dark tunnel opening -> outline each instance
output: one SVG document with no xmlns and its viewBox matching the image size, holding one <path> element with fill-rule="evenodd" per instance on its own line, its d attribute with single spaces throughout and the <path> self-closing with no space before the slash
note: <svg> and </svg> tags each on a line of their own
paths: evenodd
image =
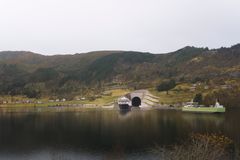
<svg viewBox="0 0 240 160">
<path fill-rule="evenodd" d="M 132 98 L 132 106 L 137 107 L 139 107 L 141 104 L 141 99 L 139 97 L 136 97 Z"/>
</svg>

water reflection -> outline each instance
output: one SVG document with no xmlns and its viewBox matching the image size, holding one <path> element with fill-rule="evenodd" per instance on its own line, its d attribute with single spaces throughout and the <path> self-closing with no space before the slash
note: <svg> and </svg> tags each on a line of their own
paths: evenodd
<svg viewBox="0 0 240 160">
<path fill-rule="evenodd" d="M 119 110 L 120 115 L 124 115 L 123 116 L 128 114 L 131 110 L 132 109 L 123 109 Z"/>
<path fill-rule="evenodd" d="M 217 129 L 219 133 L 223 131 L 223 126 L 225 118 L 226 117 L 222 114 L 206 114 L 188 113 L 183 113 L 182 116 L 183 119 L 192 130 L 196 132 L 216 132 Z"/>
<path fill-rule="evenodd" d="M 240 119 L 239 115 L 239 111 L 230 112 L 221 115 L 209 114 L 198 114 L 184 113 L 177 111 L 153 110 L 145 111 L 141 110 L 123 111 L 115 110 L 86 110 L 86 111 L 66 113 L 6 113 L 0 112 L 0 160 L 5 156 L 9 159 L 15 159 L 7 157 L 8 153 L 11 153 L 11 156 L 22 154 L 29 157 L 35 156 L 44 157 L 50 157 L 56 153 L 60 152 L 65 156 L 70 154 L 72 158 L 77 157 L 86 157 L 83 159 L 116 159 L 120 157 L 128 158 L 131 157 L 144 157 L 147 159 L 152 155 L 148 155 L 147 150 L 156 144 L 165 145 L 172 144 L 184 139 L 189 134 L 193 132 L 223 133 L 239 142 L 240 129 L 237 123 Z"/>
</svg>

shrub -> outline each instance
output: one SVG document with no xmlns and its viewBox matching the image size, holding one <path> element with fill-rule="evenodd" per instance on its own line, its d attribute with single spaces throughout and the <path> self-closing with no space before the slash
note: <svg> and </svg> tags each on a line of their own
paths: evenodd
<svg viewBox="0 0 240 160">
<path fill-rule="evenodd" d="M 190 136 L 189 140 L 180 145 L 175 145 L 168 148 L 163 148 L 158 146 L 154 149 L 154 153 L 159 154 L 159 159 L 170 160 L 220 160 L 230 159 L 233 147 L 233 143 L 231 139 L 222 135 L 212 134 L 194 134 Z"/>
<path fill-rule="evenodd" d="M 201 93 L 197 93 L 199 94 L 196 94 L 193 100 L 193 102 L 197 102 L 198 104 L 202 104 L 203 100 L 203 97 Z"/>
<path fill-rule="evenodd" d="M 157 90 L 160 92 L 161 91 L 167 91 L 167 94 L 169 90 L 173 89 L 176 85 L 176 84 L 175 80 L 168 80 L 170 81 L 165 81 L 161 83 L 161 84 L 157 86 Z"/>
</svg>

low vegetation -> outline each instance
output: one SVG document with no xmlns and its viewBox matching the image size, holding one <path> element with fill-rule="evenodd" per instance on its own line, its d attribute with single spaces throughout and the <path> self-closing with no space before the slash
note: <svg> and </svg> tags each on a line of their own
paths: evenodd
<svg viewBox="0 0 240 160">
<path fill-rule="evenodd" d="M 126 94 L 130 92 L 130 90 L 124 89 L 115 89 L 117 90 L 113 90 L 107 91 L 111 93 L 110 95 L 104 95 L 92 101 L 85 101 L 85 103 L 92 104 L 105 105 L 111 103 L 113 103 L 116 99 L 117 101 L 117 98 Z"/>
<path fill-rule="evenodd" d="M 154 95 L 158 97 L 159 97 L 159 103 L 162 104 L 174 104 L 186 102 L 190 101 L 193 97 L 193 93 L 184 91 L 172 91 L 174 90 L 168 91 L 168 94 L 165 93 L 167 92 L 160 92 L 153 90 L 155 89 L 150 89 L 150 92 Z"/>
<path fill-rule="evenodd" d="M 221 89 L 219 90 L 208 93 L 204 98 L 204 104 L 207 105 L 213 104 L 217 99 L 222 105 L 233 108 L 238 107 L 239 107 L 240 101 L 240 89 L 236 87 L 236 88 Z"/>
<path fill-rule="evenodd" d="M 231 107 L 239 107 L 240 101 L 239 96 L 240 98 L 240 80 L 238 79 L 230 80 L 226 78 L 227 79 L 220 79 L 216 78 L 211 80 L 205 81 L 198 81 L 194 83 L 182 83 L 180 82 L 176 83 L 176 86 L 168 91 L 168 94 L 166 94 L 166 91 L 160 91 L 157 89 L 151 88 L 150 91 L 155 96 L 159 97 L 159 101 L 161 104 L 174 105 L 180 104 L 191 101 L 197 102 L 206 106 L 214 105 L 217 99 L 222 105 L 223 105 L 228 108 Z"/>
<path fill-rule="evenodd" d="M 25 96 L 4 96 L 0 97 L 0 107 L 39 107 L 58 106 L 69 106 L 81 104 L 94 104 L 99 106 L 104 105 L 109 105 L 113 103 L 117 98 L 126 94 L 130 92 L 130 90 L 126 89 L 112 89 L 114 90 L 109 90 L 104 92 L 101 94 L 94 97 L 86 98 L 85 97 L 81 99 L 77 98 L 72 99 L 74 100 L 58 99 L 54 99 L 50 100 L 49 98 L 43 98 L 37 99 L 33 98 L 29 98 Z"/>
<path fill-rule="evenodd" d="M 173 80 L 164 81 L 160 84 L 157 86 L 157 90 L 160 92 L 161 91 L 166 91 L 167 95 L 168 93 L 168 91 L 174 88 L 175 88 L 176 84 L 175 80 L 171 79 Z"/>
<path fill-rule="evenodd" d="M 229 138 L 225 136 L 217 134 L 192 134 L 187 141 L 183 142 L 184 143 L 173 145 L 174 146 L 162 147 L 157 146 L 154 150 L 153 148 L 153 153 L 154 153 L 159 155 L 159 159 L 170 160 L 208 160 L 206 159 L 213 160 L 226 160 L 233 159 L 234 156 L 237 156 L 233 153 L 234 149 L 234 146 L 233 141 Z"/>
</svg>

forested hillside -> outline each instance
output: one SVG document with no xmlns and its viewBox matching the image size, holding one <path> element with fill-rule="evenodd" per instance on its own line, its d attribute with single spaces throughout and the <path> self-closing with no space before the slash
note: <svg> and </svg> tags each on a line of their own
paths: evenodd
<svg viewBox="0 0 240 160">
<path fill-rule="evenodd" d="M 213 78 L 240 78 L 240 44 L 227 48 L 223 48 L 210 50 L 207 48 L 186 47 L 174 52 L 166 54 L 155 54 L 138 52 L 120 51 L 104 51 L 85 53 L 70 55 L 62 55 L 46 56 L 30 52 L 20 51 L 17 52 L 13 51 L 0 52 L 0 94 L 5 95 L 27 95 L 30 97 L 36 97 L 45 95 L 49 96 L 53 95 L 70 94 L 79 93 L 83 94 L 88 90 L 100 90 L 107 86 L 118 85 L 122 85 L 130 87 L 142 88 L 151 87 L 160 81 L 166 79 L 173 79 L 177 81 L 191 82 L 198 81 L 206 81 Z"/>
</svg>

